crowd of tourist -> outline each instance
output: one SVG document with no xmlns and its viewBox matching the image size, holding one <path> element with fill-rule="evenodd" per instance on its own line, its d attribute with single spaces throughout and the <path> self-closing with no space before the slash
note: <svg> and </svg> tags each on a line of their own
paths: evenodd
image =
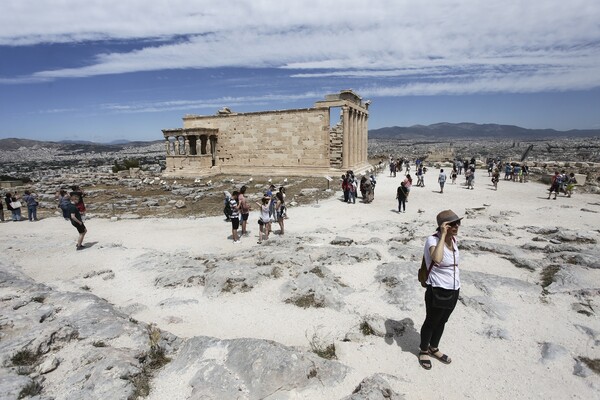
<svg viewBox="0 0 600 400">
<path fill-rule="evenodd" d="M 270 185 L 263 195 L 260 201 L 255 203 L 259 208 L 259 216 L 258 220 L 259 230 L 258 244 L 262 244 L 263 240 L 267 240 L 272 232 L 272 223 L 277 222 L 279 226 L 279 234 L 284 236 L 285 230 L 285 223 L 284 221 L 287 217 L 287 210 L 285 201 L 286 191 L 283 186 L 275 193 L 276 185 Z M 247 227 L 251 208 L 246 199 L 245 194 L 247 190 L 247 186 L 243 185 L 239 190 L 232 193 L 224 190 L 224 208 L 225 220 L 231 223 L 232 227 L 232 239 L 234 244 L 241 243 L 241 236 L 250 236 Z M 241 225 L 241 235 L 238 231 Z"/>
</svg>

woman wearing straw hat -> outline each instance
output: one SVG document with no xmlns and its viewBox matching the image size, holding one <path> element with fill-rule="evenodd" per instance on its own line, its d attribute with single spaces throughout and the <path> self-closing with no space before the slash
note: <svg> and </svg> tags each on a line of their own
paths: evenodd
<svg viewBox="0 0 600 400">
<path fill-rule="evenodd" d="M 462 218 L 457 216 L 452 210 L 444 210 L 437 215 L 437 230 L 435 234 L 428 237 L 424 249 L 425 262 L 428 267 L 427 286 L 425 295 L 426 317 L 421 329 L 421 339 L 419 357 L 419 364 L 428 371 L 432 366 L 430 356 L 446 364 L 451 362 L 450 357 L 440 351 L 438 347 L 445 325 L 454 309 L 458 299 L 460 286 L 459 267 L 459 252 L 456 241 L 456 237 L 461 223 Z"/>
</svg>

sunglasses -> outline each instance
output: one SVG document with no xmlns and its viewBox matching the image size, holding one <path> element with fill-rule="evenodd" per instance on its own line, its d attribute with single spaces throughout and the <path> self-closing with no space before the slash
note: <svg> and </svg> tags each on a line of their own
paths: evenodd
<svg viewBox="0 0 600 400">
<path fill-rule="evenodd" d="M 453 221 L 455 222 L 449 223 L 450 228 L 451 227 L 456 227 L 461 225 L 461 221 L 459 220 L 457 221 Z"/>
</svg>

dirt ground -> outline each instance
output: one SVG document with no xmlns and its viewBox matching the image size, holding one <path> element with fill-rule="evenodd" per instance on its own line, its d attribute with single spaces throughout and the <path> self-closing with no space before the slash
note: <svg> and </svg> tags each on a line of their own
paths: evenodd
<svg viewBox="0 0 600 400">
<path fill-rule="evenodd" d="M 259 200 L 272 182 L 277 189 L 282 186 L 286 188 L 286 201 L 288 209 L 298 205 L 311 204 L 335 195 L 335 191 L 340 189 L 339 177 L 330 182 L 324 177 L 289 177 L 285 182 L 283 178 L 273 178 L 270 183 L 268 177 L 234 177 L 221 175 L 203 179 L 196 183 L 194 179 L 170 179 L 164 184 L 142 184 L 140 179 L 125 179 L 113 181 L 82 188 L 86 194 L 85 201 L 88 215 L 99 217 L 125 217 L 135 215 L 142 217 L 155 217 L 170 218 L 215 216 L 223 214 L 224 191 L 234 192 L 243 185 L 247 186 L 247 196 L 253 209 L 259 208 L 253 203 Z M 54 203 L 48 203 L 46 207 L 38 208 L 38 217 L 42 218 L 61 213 Z M 178 208 L 175 203 L 181 200 L 185 203 L 184 207 Z"/>
</svg>

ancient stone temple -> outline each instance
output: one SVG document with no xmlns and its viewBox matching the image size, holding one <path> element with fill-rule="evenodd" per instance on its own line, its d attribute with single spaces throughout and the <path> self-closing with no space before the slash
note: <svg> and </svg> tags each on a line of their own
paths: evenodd
<svg viewBox="0 0 600 400">
<path fill-rule="evenodd" d="M 205 176 L 219 173 L 306 176 L 312 176 L 317 174 L 334 175 L 350 170 L 360 173 L 371 168 L 367 161 L 368 111 L 369 101 L 365 102 L 352 90 L 344 90 L 337 94 L 327 95 L 323 101 L 319 101 L 311 108 L 239 113 L 233 112 L 226 107 L 218 111 L 216 115 L 187 115 L 183 117 L 183 128 L 162 130 L 165 139 L 166 155 L 166 169 L 163 173 L 168 176 Z"/>
</svg>

